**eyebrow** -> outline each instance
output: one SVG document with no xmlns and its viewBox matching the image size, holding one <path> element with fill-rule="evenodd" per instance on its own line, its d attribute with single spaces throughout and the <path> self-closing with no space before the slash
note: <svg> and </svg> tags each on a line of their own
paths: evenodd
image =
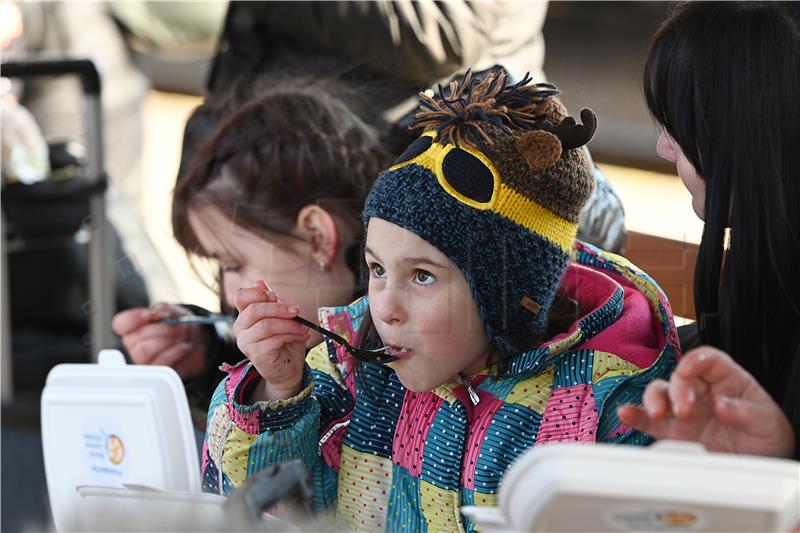
<svg viewBox="0 0 800 533">
<path fill-rule="evenodd" d="M 447 266 L 437 262 L 427 257 L 423 256 L 418 256 L 414 257 L 408 257 L 401 260 L 405 263 L 410 264 L 426 264 L 444 269 L 447 269 Z M 379 256 L 367 246 L 365 246 L 365 252 L 379 259 Z"/>
</svg>

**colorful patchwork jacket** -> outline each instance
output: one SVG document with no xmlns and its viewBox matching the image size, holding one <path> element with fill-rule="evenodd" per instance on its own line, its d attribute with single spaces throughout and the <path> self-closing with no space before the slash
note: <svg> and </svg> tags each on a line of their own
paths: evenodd
<svg viewBox="0 0 800 533">
<path fill-rule="evenodd" d="M 489 370 L 470 377 L 480 400 L 474 405 L 462 383 L 453 381 L 424 394 L 406 391 L 390 368 L 377 364 L 361 364 L 358 370 L 347 352 L 328 342 L 309 351 L 303 392 L 288 400 L 244 405 L 245 392 L 260 378 L 251 365 L 245 363 L 224 369 L 229 373 L 216 390 L 210 405 L 202 468 L 204 491 L 227 494 L 263 467 L 298 457 L 304 461 L 315 483 L 315 503 L 319 509 L 335 509 L 338 525 L 352 530 L 455 531 L 475 529 L 458 511 L 462 505 L 494 505 L 500 477 L 511 462 L 529 447 L 557 441 L 608 442 L 644 445 L 650 438 L 621 424 L 615 413 L 619 404 L 639 401 L 648 381 L 669 376 L 680 354 L 670 306 L 657 283 L 624 259 L 578 242 L 575 257 L 563 279 L 559 292 L 580 302 L 584 315 L 565 332 L 539 347 L 511 359 L 506 372 L 499 376 Z M 351 339 L 369 308 L 365 297 L 348 306 L 320 310 L 320 324 Z"/>
</svg>

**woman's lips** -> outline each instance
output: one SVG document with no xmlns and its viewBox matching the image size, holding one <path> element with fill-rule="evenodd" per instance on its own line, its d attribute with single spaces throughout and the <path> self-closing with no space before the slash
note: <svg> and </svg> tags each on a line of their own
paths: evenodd
<svg viewBox="0 0 800 533">
<path fill-rule="evenodd" d="M 387 347 L 387 352 L 391 355 L 399 359 L 404 358 L 410 357 L 414 352 L 414 350 L 400 346 L 389 344 Z"/>
</svg>

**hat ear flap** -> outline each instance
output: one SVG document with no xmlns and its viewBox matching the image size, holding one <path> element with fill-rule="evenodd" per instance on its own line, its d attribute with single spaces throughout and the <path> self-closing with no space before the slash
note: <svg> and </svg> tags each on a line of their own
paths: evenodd
<svg viewBox="0 0 800 533">
<path fill-rule="evenodd" d="M 518 149 L 532 171 L 541 171 L 555 163 L 560 157 L 562 153 L 562 146 L 560 140 L 554 134 L 540 130 L 526 132 L 515 140 Z"/>
</svg>

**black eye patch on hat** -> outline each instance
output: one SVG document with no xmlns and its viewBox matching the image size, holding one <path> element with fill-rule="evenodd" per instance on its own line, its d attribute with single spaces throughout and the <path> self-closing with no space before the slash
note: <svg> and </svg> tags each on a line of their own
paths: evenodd
<svg viewBox="0 0 800 533">
<path fill-rule="evenodd" d="M 494 190 L 494 178 L 489 168 L 479 159 L 466 151 L 459 148 L 455 148 L 448 152 L 442 163 L 442 169 L 443 177 L 453 189 L 463 196 L 480 203 L 485 203 L 491 200 Z"/>
</svg>

